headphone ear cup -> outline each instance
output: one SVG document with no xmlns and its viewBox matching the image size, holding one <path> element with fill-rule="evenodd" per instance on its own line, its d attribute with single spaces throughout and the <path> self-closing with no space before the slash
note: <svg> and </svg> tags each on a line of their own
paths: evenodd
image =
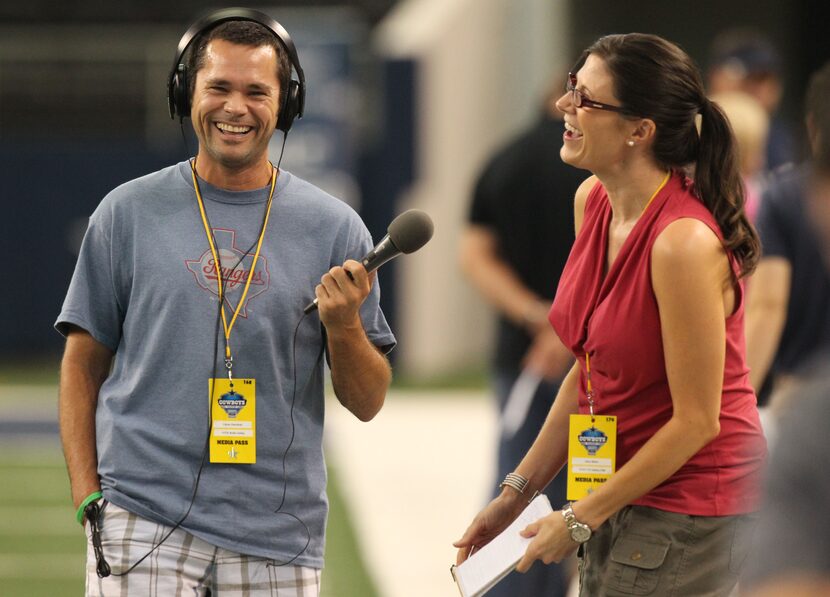
<svg viewBox="0 0 830 597">
<path fill-rule="evenodd" d="M 190 117 L 190 104 L 186 65 L 180 64 L 177 69 L 176 73 L 174 74 L 171 86 L 171 96 L 170 100 L 171 110 L 171 118 L 177 115 L 181 118 Z"/>
<path fill-rule="evenodd" d="M 294 80 L 290 80 L 283 104 L 277 122 L 276 128 L 286 133 L 289 131 L 300 109 L 299 90 L 299 83 Z"/>
</svg>

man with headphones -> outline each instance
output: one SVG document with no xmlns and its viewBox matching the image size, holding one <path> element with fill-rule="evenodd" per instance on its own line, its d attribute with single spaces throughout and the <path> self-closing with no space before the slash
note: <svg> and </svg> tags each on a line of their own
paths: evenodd
<svg viewBox="0 0 830 597">
<path fill-rule="evenodd" d="M 304 108 L 305 82 L 294 44 L 283 27 L 266 14 L 246 9 L 227 9 L 198 20 L 181 39 L 168 83 L 171 116 L 190 117 L 200 146 L 195 157 L 120 186 L 107 195 L 91 217 L 71 285 L 55 327 L 68 338 L 62 363 L 59 405 L 61 434 L 78 519 L 88 535 L 87 594 L 319 595 L 327 510 L 325 467 L 322 454 L 324 354 L 338 400 L 361 420 L 370 420 L 382 406 L 392 375 L 385 355 L 396 343 L 378 304 L 380 290 L 357 260 L 373 247 L 368 231 L 352 208 L 268 161 L 268 144 L 276 129 L 287 133 Z M 319 313 L 302 313 L 313 290 L 318 301 Z"/>
</svg>

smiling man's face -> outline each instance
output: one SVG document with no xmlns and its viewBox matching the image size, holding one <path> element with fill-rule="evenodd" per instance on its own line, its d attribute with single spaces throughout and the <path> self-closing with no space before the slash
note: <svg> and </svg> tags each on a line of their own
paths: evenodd
<svg viewBox="0 0 830 597">
<path fill-rule="evenodd" d="M 200 168 L 217 168 L 229 172 L 245 170 L 268 160 L 268 143 L 275 129 L 280 105 L 279 82 L 277 76 L 277 58 L 273 47 L 266 45 L 254 47 L 217 39 L 208 44 L 203 65 L 197 73 L 191 108 L 191 120 L 200 145 Z"/>
</svg>

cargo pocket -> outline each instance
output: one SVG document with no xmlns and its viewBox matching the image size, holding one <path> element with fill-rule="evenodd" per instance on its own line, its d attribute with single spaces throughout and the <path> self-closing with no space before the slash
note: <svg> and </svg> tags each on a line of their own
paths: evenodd
<svg viewBox="0 0 830 597">
<path fill-rule="evenodd" d="M 654 538 L 640 537 L 634 535 L 620 538 L 612 547 L 610 555 L 611 560 L 607 576 L 608 588 L 626 595 L 647 595 L 653 592 L 658 584 L 661 572 L 660 568 L 664 562 L 669 549 L 669 542 L 656 542 Z"/>
</svg>

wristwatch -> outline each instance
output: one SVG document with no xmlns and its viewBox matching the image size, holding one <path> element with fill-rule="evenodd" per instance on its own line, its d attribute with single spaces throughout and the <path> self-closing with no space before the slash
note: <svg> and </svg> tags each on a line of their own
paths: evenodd
<svg viewBox="0 0 830 597">
<path fill-rule="evenodd" d="M 589 526 L 576 520 L 573 510 L 573 505 L 570 501 L 562 508 L 561 512 L 570 533 L 571 539 L 575 542 L 581 544 L 589 540 L 592 535 L 592 531 Z"/>
</svg>

